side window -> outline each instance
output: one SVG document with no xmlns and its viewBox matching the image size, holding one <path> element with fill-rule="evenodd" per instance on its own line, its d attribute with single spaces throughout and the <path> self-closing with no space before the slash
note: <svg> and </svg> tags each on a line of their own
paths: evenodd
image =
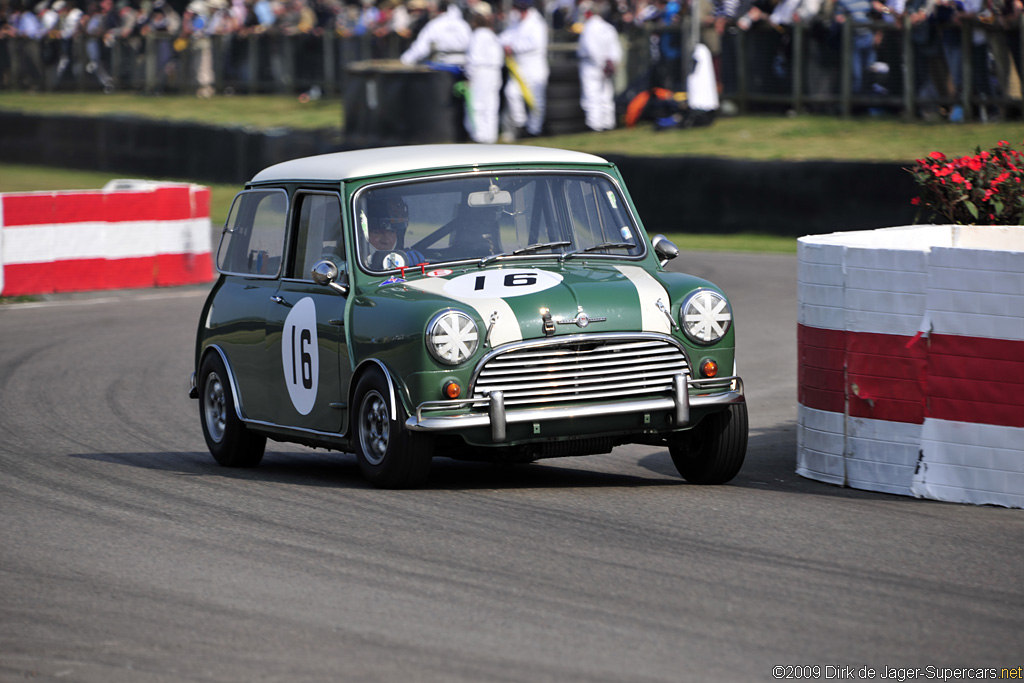
<svg viewBox="0 0 1024 683">
<path fill-rule="evenodd" d="M 255 277 L 276 278 L 281 268 L 284 246 L 287 209 L 287 194 L 282 190 L 250 190 L 238 194 L 234 201 L 225 226 L 217 256 L 217 268 L 219 272 Z"/>
<path fill-rule="evenodd" d="M 323 194 L 305 193 L 296 196 L 296 227 L 295 248 L 286 273 L 286 277 L 310 281 L 313 264 L 325 259 L 332 261 L 341 271 L 345 271 L 345 250 L 341 219 L 340 200 L 338 196 L 333 194 Z"/>
</svg>

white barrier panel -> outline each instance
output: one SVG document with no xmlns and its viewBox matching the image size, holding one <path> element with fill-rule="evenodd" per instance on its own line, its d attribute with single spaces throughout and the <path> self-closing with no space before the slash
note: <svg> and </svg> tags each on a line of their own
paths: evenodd
<svg viewBox="0 0 1024 683">
<path fill-rule="evenodd" d="M 16 193 L 0 194 L 0 295 L 9 296 L 75 291 L 179 285 L 211 281 L 210 188 L 187 184 L 142 182 L 130 189 Z"/>
<path fill-rule="evenodd" d="M 800 238 L 798 245 L 798 474 L 817 480 L 869 490 L 954 501 L 1024 507 L 1024 227 L 914 226 Z"/>
</svg>

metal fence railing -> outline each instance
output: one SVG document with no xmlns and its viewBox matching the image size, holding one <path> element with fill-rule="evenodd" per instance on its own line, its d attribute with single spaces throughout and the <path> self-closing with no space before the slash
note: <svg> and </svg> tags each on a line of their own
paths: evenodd
<svg viewBox="0 0 1024 683">
<path fill-rule="evenodd" d="M 964 120 L 1021 111 L 1021 75 L 1024 62 L 1024 16 L 1013 27 L 975 21 L 944 25 L 913 26 L 907 16 L 899 22 L 856 25 L 852 22 L 795 24 L 781 27 L 758 22 L 744 30 L 733 21 L 717 42 L 715 58 L 722 98 L 733 102 L 740 112 L 777 111 L 820 111 L 844 115 L 884 112 L 901 114 L 908 118 L 960 107 Z M 204 69 L 213 91 L 247 93 L 300 93 L 316 88 L 329 97 L 343 91 L 349 64 L 361 60 L 397 58 L 410 42 L 396 34 L 341 37 L 331 30 L 318 35 L 228 34 L 187 41 L 172 35 L 153 34 L 106 40 L 81 34 L 69 39 L 0 37 L 0 89 L 53 91 L 130 90 L 144 93 L 197 92 L 199 73 Z M 689 59 L 684 57 L 678 69 L 659 68 L 657 44 L 674 32 L 685 56 L 700 30 L 685 17 L 679 25 L 666 29 L 626 26 L 620 35 L 626 57 L 618 82 L 619 89 L 638 89 L 665 75 L 677 74 L 673 85 L 680 89 Z M 550 44 L 553 64 L 574 60 L 573 33 L 557 32 Z"/>
</svg>

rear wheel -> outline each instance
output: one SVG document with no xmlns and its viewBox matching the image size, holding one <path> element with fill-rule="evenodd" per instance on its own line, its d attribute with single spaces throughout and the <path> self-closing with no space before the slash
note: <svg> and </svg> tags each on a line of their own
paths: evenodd
<svg viewBox="0 0 1024 683">
<path fill-rule="evenodd" d="M 744 462 L 748 438 L 748 420 L 746 403 L 731 404 L 727 410 L 707 416 L 694 428 L 677 436 L 670 444 L 669 449 L 674 464 L 680 475 L 690 483 L 710 485 L 727 483 L 735 477 Z"/>
<path fill-rule="evenodd" d="M 205 440 L 213 457 L 220 465 L 228 467 L 254 467 L 260 463 L 265 451 L 266 437 L 250 432 L 238 417 L 226 369 L 220 357 L 215 353 L 209 353 L 202 363 L 199 374 L 199 395 L 201 423 Z"/>
<path fill-rule="evenodd" d="M 354 417 L 355 443 L 357 459 L 364 476 L 374 485 L 383 488 L 413 488 L 421 485 L 426 479 L 430 469 L 433 452 L 433 442 L 429 436 L 408 431 L 405 427 L 405 414 L 401 404 L 397 402 L 392 411 L 388 384 L 380 372 L 373 371 L 364 375 L 358 382 L 355 393 L 356 413 Z"/>
</svg>

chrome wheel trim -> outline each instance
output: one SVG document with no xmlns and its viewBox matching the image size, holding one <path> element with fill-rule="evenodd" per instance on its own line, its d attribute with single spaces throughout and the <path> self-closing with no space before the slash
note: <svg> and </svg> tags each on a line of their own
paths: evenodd
<svg viewBox="0 0 1024 683">
<path fill-rule="evenodd" d="M 227 416 L 226 396 L 224 386 L 217 372 L 211 372 L 207 377 L 204 395 L 204 416 L 209 435 L 215 442 L 220 443 L 223 439 L 226 428 Z"/>
<path fill-rule="evenodd" d="M 390 419 L 387 403 L 383 396 L 374 389 L 367 393 L 362 402 L 359 418 L 359 439 L 362 452 L 367 461 L 374 466 L 380 465 L 386 457 L 389 443 L 390 429 Z"/>
</svg>

